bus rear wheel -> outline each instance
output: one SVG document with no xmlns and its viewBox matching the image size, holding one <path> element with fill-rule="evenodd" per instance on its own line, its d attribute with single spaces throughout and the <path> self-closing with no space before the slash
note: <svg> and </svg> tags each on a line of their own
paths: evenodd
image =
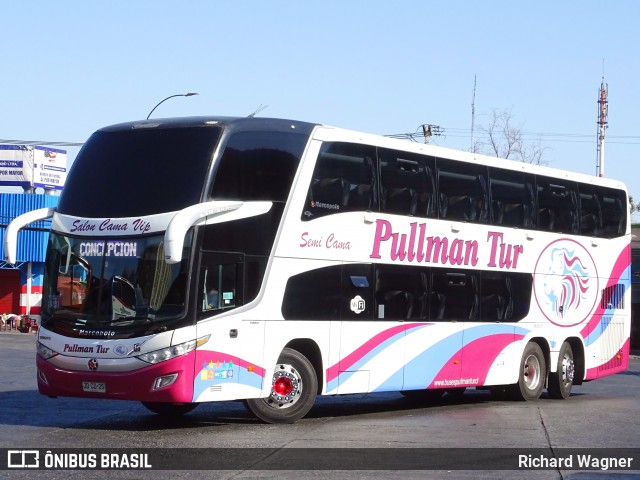
<svg viewBox="0 0 640 480">
<path fill-rule="evenodd" d="M 312 407 L 316 398 L 318 386 L 317 377 L 313 366 L 305 356 L 296 350 L 285 348 L 281 354 L 273 374 L 270 394 L 268 398 L 249 399 L 245 401 L 246 405 L 255 416 L 267 423 L 292 423 L 306 415 Z"/>
<path fill-rule="evenodd" d="M 157 402 L 141 402 L 148 410 L 161 416 L 171 417 L 172 416 L 181 416 L 191 411 L 196 408 L 200 404 L 196 403 L 183 403 L 177 404 Z"/>
<path fill-rule="evenodd" d="M 533 401 L 539 398 L 543 390 L 546 376 L 546 364 L 544 355 L 540 346 L 533 342 L 531 342 L 526 345 L 520 364 L 518 383 L 508 386 L 508 391 L 511 397 L 515 400 Z"/>
<path fill-rule="evenodd" d="M 564 342 L 560 349 L 556 372 L 550 373 L 547 389 L 550 397 L 554 399 L 567 399 L 570 395 L 573 383 L 575 371 L 575 367 L 572 349 L 569 343 Z"/>
</svg>

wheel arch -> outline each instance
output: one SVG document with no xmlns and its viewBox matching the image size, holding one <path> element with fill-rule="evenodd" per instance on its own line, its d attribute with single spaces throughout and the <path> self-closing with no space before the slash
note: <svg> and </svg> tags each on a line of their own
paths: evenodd
<svg viewBox="0 0 640 480">
<path fill-rule="evenodd" d="M 585 376 L 585 366 L 586 366 L 584 345 L 580 338 L 576 337 L 570 337 L 563 340 L 570 345 L 573 355 L 573 359 L 575 368 L 575 372 L 573 382 L 574 385 L 581 385 Z"/>
<path fill-rule="evenodd" d="M 318 387 L 318 391 L 317 394 L 320 394 L 323 388 L 324 382 L 322 355 L 319 346 L 314 340 L 307 338 L 301 338 L 292 340 L 284 346 L 296 350 L 307 358 L 312 365 L 316 374 Z"/>
</svg>

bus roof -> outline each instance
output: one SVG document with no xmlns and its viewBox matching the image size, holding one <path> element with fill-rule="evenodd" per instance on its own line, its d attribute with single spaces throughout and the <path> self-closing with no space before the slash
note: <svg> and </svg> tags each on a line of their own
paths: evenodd
<svg viewBox="0 0 640 480">
<path fill-rule="evenodd" d="M 189 117 L 163 118 L 143 120 L 122 123 L 104 127 L 98 130 L 100 132 L 109 132 L 126 130 L 130 129 L 159 128 L 173 128 L 196 127 L 200 126 L 205 127 L 224 127 L 230 130 L 241 130 L 248 129 L 286 131 L 293 129 L 300 133 L 310 134 L 313 129 L 317 124 L 286 119 L 255 117 L 208 116 L 195 116 Z"/>
</svg>

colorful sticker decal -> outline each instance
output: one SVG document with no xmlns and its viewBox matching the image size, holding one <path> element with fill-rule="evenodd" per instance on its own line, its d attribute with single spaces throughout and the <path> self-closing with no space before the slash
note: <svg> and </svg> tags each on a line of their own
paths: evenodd
<svg viewBox="0 0 640 480">
<path fill-rule="evenodd" d="M 546 247 L 541 254 L 536 264 L 534 275 L 534 294 L 540 310 L 549 321 L 561 327 L 570 327 L 584 322 L 591 314 L 596 303 L 599 290 L 599 280 L 595 264 L 589 252 L 579 243 L 570 239 L 561 239 L 553 242 Z"/>
<path fill-rule="evenodd" d="M 199 368 L 194 379 L 194 399 L 198 398 L 205 390 L 215 385 L 233 383 L 237 383 L 249 386 L 261 390 L 265 373 L 265 369 L 250 363 L 237 357 L 221 352 L 198 350 L 196 358 L 196 369 Z"/>
</svg>

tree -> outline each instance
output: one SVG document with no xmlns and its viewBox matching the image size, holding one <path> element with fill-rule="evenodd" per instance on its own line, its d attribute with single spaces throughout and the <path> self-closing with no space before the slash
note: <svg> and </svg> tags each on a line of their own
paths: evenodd
<svg viewBox="0 0 640 480">
<path fill-rule="evenodd" d="M 476 152 L 507 159 L 517 160 L 527 163 L 538 165 L 545 165 L 549 163 L 542 158 L 545 149 L 541 145 L 541 140 L 526 142 L 523 137 L 522 125 L 514 125 L 511 111 L 504 110 L 500 111 L 493 109 L 487 124 L 479 127 L 479 129 L 484 135 L 482 140 L 477 140 L 473 146 L 473 151 Z"/>
</svg>

